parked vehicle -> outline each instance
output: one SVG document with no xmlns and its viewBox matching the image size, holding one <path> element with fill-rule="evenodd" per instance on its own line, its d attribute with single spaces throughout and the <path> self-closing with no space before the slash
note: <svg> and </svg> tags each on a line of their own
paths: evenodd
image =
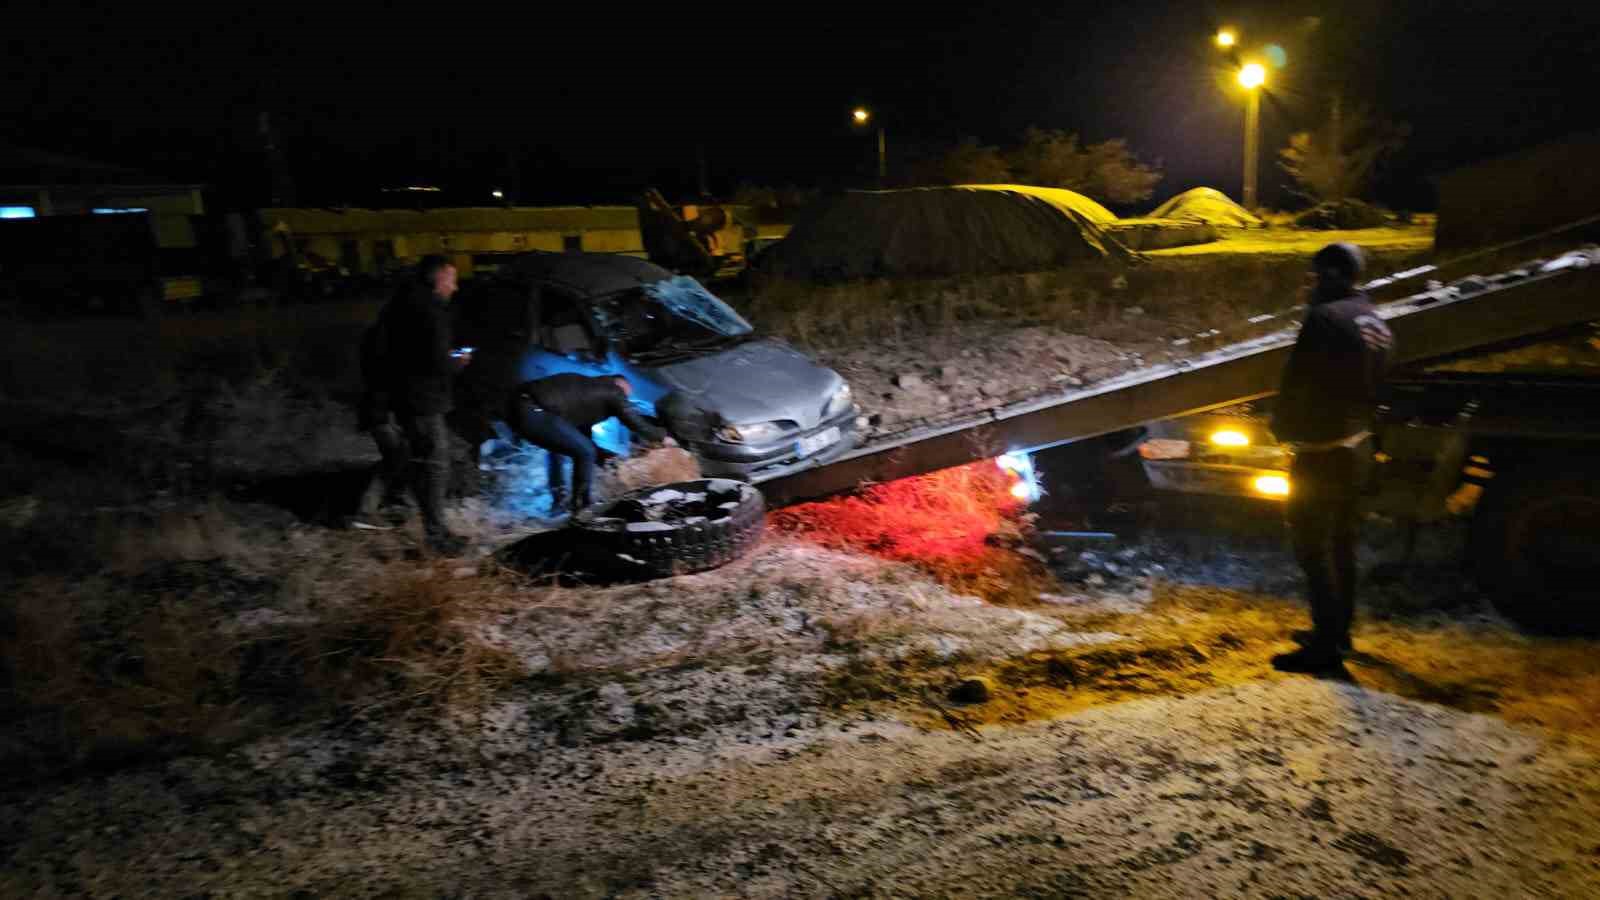
<svg viewBox="0 0 1600 900">
<path fill-rule="evenodd" d="M 633 401 L 658 420 L 698 459 L 705 474 L 758 481 L 846 453 L 856 442 L 858 411 L 849 387 L 839 375 L 780 340 L 761 336 L 735 311 L 692 277 L 676 275 L 648 261 L 619 255 L 534 253 L 517 256 L 491 277 L 473 279 L 460 296 L 460 342 L 478 348 L 473 365 L 499 366 L 491 377 L 511 384 L 564 372 L 626 376 L 634 386 Z M 611 420 L 595 438 L 609 450 L 626 448 L 625 433 Z"/>
<path fill-rule="evenodd" d="M 1403 367 L 1392 374 L 1379 413 L 1375 478 L 1369 489 L 1368 509 L 1418 524 L 1458 517 L 1471 518 L 1467 549 L 1469 565 L 1503 614 L 1534 630 L 1600 631 L 1600 477 L 1593 466 L 1600 439 L 1600 323 L 1588 323 L 1505 344 L 1483 346 L 1452 357 Z M 1280 501 L 1290 496 L 1289 455 L 1267 429 L 1270 399 L 1220 411 L 1150 424 L 1139 451 L 1152 488 Z"/>
</svg>

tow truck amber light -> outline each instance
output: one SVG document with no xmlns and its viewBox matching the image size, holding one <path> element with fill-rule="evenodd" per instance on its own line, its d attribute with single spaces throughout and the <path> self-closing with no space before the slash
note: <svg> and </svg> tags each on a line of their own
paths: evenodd
<svg viewBox="0 0 1600 900">
<path fill-rule="evenodd" d="M 1241 447 L 1248 446 L 1251 442 L 1249 436 L 1243 432 L 1229 429 L 1224 429 L 1213 433 L 1210 437 L 1210 442 L 1215 445 L 1226 447 Z"/>
<path fill-rule="evenodd" d="M 1252 486 L 1257 492 L 1265 496 L 1276 497 L 1287 497 L 1290 492 L 1290 483 L 1286 477 L 1275 475 L 1263 475 L 1254 479 Z"/>
</svg>

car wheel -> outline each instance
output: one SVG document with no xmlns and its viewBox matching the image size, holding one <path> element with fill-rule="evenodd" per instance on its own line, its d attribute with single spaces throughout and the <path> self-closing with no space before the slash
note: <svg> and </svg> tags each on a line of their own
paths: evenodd
<svg viewBox="0 0 1600 900">
<path fill-rule="evenodd" d="M 703 571 L 722 566 L 749 553 L 759 542 L 765 521 L 765 501 L 752 485 L 737 481 L 713 478 L 667 484 L 635 490 L 615 499 L 588 508 L 575 515 L 570 527 L 603 551 L 604 565 L 614 574 L 653 578 Z"/>
<path fill-rule="evenodd" d="M 1492 482 L 1474 521 L 1473 554 L 1480 582 L 1490 590 L 1497 610 L 1529 630 L 1547 633 L 1600 634 L 1600 478 L 1572 468 L 1536 468 Z"/>
</svg>

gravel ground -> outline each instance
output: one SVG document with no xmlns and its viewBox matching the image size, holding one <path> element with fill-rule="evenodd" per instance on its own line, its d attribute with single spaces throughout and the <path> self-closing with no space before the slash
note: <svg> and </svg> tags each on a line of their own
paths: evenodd
<svg viewBox="0 0 1600 900">
<path fill-rule="evenodd" d="M 959 334 L 940 334 L 913 341 L 881 340 L 868 345 L 818 350 L 819 360 L 838 371 L 851 385 L 864 415 L 869 416 L 868 436 L 891 432 L 919 419 L 981 409 L 1045 392 L 1090 384 L 1144 365 L 1145 355 L 1160 352 L 1160 344 L 1124 346 L 1046 326 L 1014 327 L 974 322 Z"/>
<path fill-rule="evenodd" d="M 0 890 L 9 896 L 961 896 L 1588 896 L 1600 878 L 1600 789 L 1594 750 L 1471 715 L 1326 681 L 1287 679 L 1192 695 L 1127 703 L 1052 722 L 984 730 L 981 740 L 871 719 L 805 727 L 751 745 L 732 741 L 727 729 L 670 741 L 562 747 L 518 704 L 499 709 L 476 732 L 394 727 L 382 732 L 269 740 L 219 760 L 179 759 L 159 768 L 7 798 Z"/>
<path fill-rule="evenodd" d="M 1456 644 L 1504 642 L 1530 658 L 1542 650 L 1488 620 L 1461 632 L 1478 607 L 1454 611 L 1447 629 L 1421 621 L 1367 621 L 1357 638 L 1364 657 L 1352 684 L 1274 675 L 1264 662 L 1299 617 L 1283 602 L 1217 586 L 1285 587 L 1291 564 L 1267 542 L 1186 544 L 1168 533 L 1125 546 L 1051 554 L 1065 583 L 1035 608 L 1002 608 L 951 593 L 908 567 L 775 538 L 750 558 L 715 572 L 632 587 L 536 590 L 489 622 L 487 638 L 516 650 L 534 676 L 486 709 L 446 721 L 401 716 L 317 726 L 252 742 L 217 757 L 186 757 L 106 775 L 12 790 L 0 805 L 0 896 L 696 896 L 1589 896 L 1600 879 L 1600 746 L 1590 741 L 1595 726 L 1544 730 L 1491 714 L 1497 703 L 1448 691 L 1451 676 L 1473 686 L 1496 676 Z M 1384 666 L 1422 667 L 1430 643 L 1441 663 L 1426 704 L 1383 678 Z M 987 702 L 958 703 L 948 689 L 982 681 Z M 1552 682 L 1550 704 L 1573 706 L 1573 687 Z M 1593 657 L 1592 644 L 1563 650 Z"/>
</svg>

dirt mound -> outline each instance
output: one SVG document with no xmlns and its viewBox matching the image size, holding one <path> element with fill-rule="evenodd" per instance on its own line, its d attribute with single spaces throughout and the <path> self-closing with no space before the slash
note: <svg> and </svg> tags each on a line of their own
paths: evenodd
<svg viewBox="0 0 1600 900">
<path fill-rule="evenodd" d="M 1389 216 L 1382 208 L 1355 199 L 1349 199 L 1320 204 L 1299 214 L 1294 221 L 1297 227 L 1322 230 L 1350 230 L 1382 227 L 1388 224 Z"/>
<path fill-rule="evenodd" d="M 1211 188 L 1197 187 L 1172 197 L 1149 214 L 1149 218 L 1173 219 L 1200 222 L 1216 226 L 1231 227 L 1263 227 L 1263 221 L 1219 191 Z"/>
<path fill-rule="evenodd" d="M 1089 198 L 1067 190 L 1011 185 L 966 185 L 876 192 L 850 192 L 819 202 L 805 213 L 786 238 L 762 256 L 761 269 L 765 274 L 818 281 L 891 276 L 921 276 L 1044 270 L 1128 252 L 1106 229 L 1117 217 Z"/>
</svg>

